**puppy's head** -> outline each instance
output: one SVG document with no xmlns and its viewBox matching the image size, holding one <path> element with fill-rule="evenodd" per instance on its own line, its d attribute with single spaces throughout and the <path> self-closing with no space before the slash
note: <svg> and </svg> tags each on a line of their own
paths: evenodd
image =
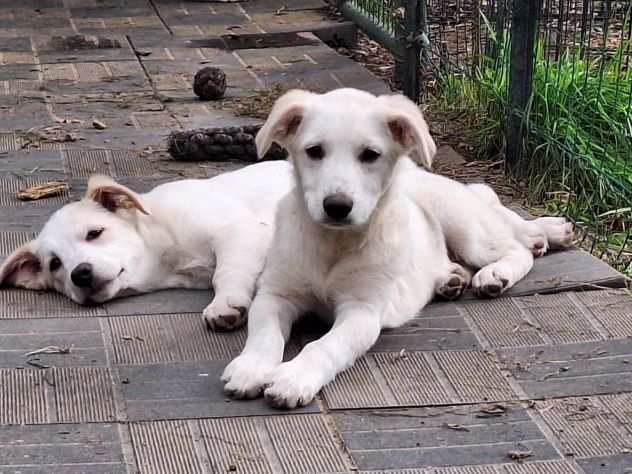
<svg viewBox="0 0 632 474">
<path fill-rule="evenodd" d="M 36 290 L 52 289 L 64 294 L 79 304 L 106 301 L 130 289 L 131 272 L 137 267 L 142 259 L 144 244 L 136 229 L 136 221 L 139 213 L 148 214 L 140 196 L 109 178 L 102 176 L 96 176 L 90 179 L 86 196 L 81 201 L 69 204 L 53 214 L 37 238 L 17 249 L 0 267 L 0 285 L 19 287 Z"/>
<path fill-rule="evenodd" d="M 274 141 L 287 149 L 296 169 L 305 204 L 311 218 L 316 222 L 329 227 L 359 226 L 367 223 L 373 211 L 389 186 L 397 160 L 408 154 L 420 164 L 430 167 L 436 148 L 422 115 L 417 106 L 403 96 L 377 96 L 354 89 L 339 89 L 322 95 L 297 90 L 288 92 L 278 100 L 256 139 L 259 156 L 264 156 Z"/>
</svg>

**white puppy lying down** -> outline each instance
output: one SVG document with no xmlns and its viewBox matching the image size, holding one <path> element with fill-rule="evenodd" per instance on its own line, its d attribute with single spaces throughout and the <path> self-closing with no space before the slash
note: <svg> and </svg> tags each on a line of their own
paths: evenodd
<svg viewBox="0 0 632 474">
<path fill-rule="evenodd" d="M 216 329 L 228 329 L 242 325 L 254 294 L 256 280 L 261 271 L 273 232 L 277 204 L 294 184 L 290 163 L 268 161 L 209 179 L 197 180 L 182 180 L 162 185 L 145 194 L 138 194 L 107 177 L 97 176 L 90 179 L 86 196 L 81 201 L 69 204 L 53 214 L 37 238 L 18 249 L 0 266 L 0 284 L 36 289 L 53 289 L 66 295 L 78 303 L 103 302 L 119 296 L 168 288 L 214 288 L 215 297 L 205 311 L 207 322 Z"/>
<path fill-rule="evenodd" d="M 373 345 L 383 328 L 397 327 L 412 318 L 436 293 L 455 298 L 469 284 L 470 272 L 449 260 L 445 240 L 459 261 L 478 269 L 471 283 L 480 294 L 495 296 L 513 285 L 531 269 L 534 255 L 545 253 L 547 246 L 570 245 L 572 228 L 562 219 L 546 218 L 528 222 L 501 205 L 491 188 L 480 185 L 466 186 L 421 170 L 409 157 L 410 152 L 420 163 L 429 166 L 436 149 L 419 109 L 402 96 L 376 96 L 352 89 L 341 89 L 322 95 L 293 90 L 278 100 L 257 138 L 258 153 L 263 156 L 274 141 L 286 148 L 295 166 L 297 185 L 279 204 L 275 234 L 249 315 L 247 343 L 240 356 L 230 363 L 222 376 L 226 392 L 237 398 L 253 398 L 263 393 L 276 406 L 293 407 L 309 403 L 318 391 L 341 371 L 349 367 Z M 308 344 L 292 361 L 282 363 L 284 347 L 296 318 L 310 310 L 333 315 L 333 326 L 326 336 Z"/>
</svg>

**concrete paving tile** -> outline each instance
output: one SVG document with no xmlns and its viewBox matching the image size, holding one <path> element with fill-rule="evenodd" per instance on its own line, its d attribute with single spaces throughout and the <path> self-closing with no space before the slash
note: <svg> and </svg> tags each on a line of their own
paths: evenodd
<svg viewBox="0 0 632 474">
<path fill-rule="evenodd" d="M 262 420 L 251 418 L 222 418 L 218 419 L 207 419 L 197 421 L 207 457 L 209 461 L 212 472 L 241 472 L 249 474 L 273 474 L 273 469 L 266 453 L 265 447 L 270 448 L 270 443 L 266 442 L 268 437 Z M 265 437 L 265 441 L 261 441 L 261 437 Z"/>
<path fill-rule="evenodd" d="M 632 370 L 632 347 L 628 340 L 608 340 L 610 341 L 563 345 L 547 348 L 504 349 L 498 351 L 502 363 L 512 374 L 516 381 L 529 397 L 534 398 L 612 393 L 632 390 L 632 382 L 628 376 Z"/>
<path fill-rule="evenodd" d="M 105 315 L 105 311 L 99 307 L 92 307 L 80 306 L 70 300 L 66 297 L 58 293 L 33 291 L 18 289 L 3 289 L 0 293 L 0 319 L 21 319 L 44 318 L 67 317 L 91 317 Z"/>
<path fill-rule="evenodd" d="M 196 455 L 192 433 L 187 422 L 180 420 L 145 423 L 134 423 L 130 425 L 130 430 L 136 457 L 138 461 L 138 467 L 141 473 L 154 474 L 204 474 L 202 464 Z"/>
<path fill-rule="evenodd" d="M 0 161 L 0 173 L 8 175 L 29 177 L 35 174 L 44 180 L 57 181 L 65 181 L 65 175 L 60 150 L 47 150 L 15 151 L 7 151 Z"/>
<path fill-rule="evenodd" d="M 433 369 L 430 359 L 431 355 L 427 355 L 423 353 L 410 353 L 402 355 L 398 353 L 378 353 L 373 356 L 377 365 L 396 400 L 398 405 L 406 406 L 444 404 L 450 402 L 450 397 L 441 383 L 437 374 Z"/>
<path fill-rule="evenodd" d="M 0 214 L 0 231 L 7 232 L 25 232 L 40 231 L 50 216 L 56 209 L 54 208 L 32 207 L 34 208 L 4 208 Z"/>
<path fill-rule="evenodd" d="M 541 462 L 536 462 L 516 463 L 503 465 L 498 468 L 501 474 L 580 474 L 580 471 L 573 465 L 564 461 L 545 461 Z"/>
<path fill-rule="evenodd" d="M 409 351 L 456 350 L 474 350 L 482 348 L 455 304 L 432 304 L 425 308 L 421 314 L 402 327 L 383 331 L 372 351 L 379 352 L 398 351 L 402 349 Z"/>
<path fill-rule="evenodd" d="M 349 471 L 342 450 L 337 444 L 336 440 L 328 428 L 325 418 L 318 415 L 304 415 L 300 416 L 267 417 L 262 420 L 266 428 L 283 473 L 290 474 L 343 473 Z"/>
<path fill-rule="evenodd" d="M 578 462 L 585 474 L 612 474 L 616 473 L 627 474 L 632 468 L 632 455 L 628 453 L 626 454 L 622 454 L 610 456 L 580 459 Z"/>
<path fill-rule="evenodd" d="M 108 362 L 101 330 L 101 322 L 96 318 L 78 318 L 52 319 L 31 319 L 0 320 L 0 367 L 14 368 L 19 367 L 32 368 L 31 362 L 43 367 L 107 366 Z M 41 353 L 28 356 L 26 354 L 50 346 L 67 349 L 68 353 Z"/>
<path fill-rule="evenodd" d="M 561 252 L 554 252 L 547 254 L 544 258 L 536 259 L 533 268 L 530 273 L 507 292 L 506 296 L 520 296 L 538 293 L 546 293 L 566 291 L 593 290 L 598 287 L 625 288 L 625 280 L 622 275 L 603 262 L 595 258 L 587 252 L 580 250 L 568 250 Z"/>
<path fill-rule="evenodd" d="M 364 357 L 356 361 L 353 367 L 340 373 L 334 381 L 324 387 L 322 393 L 329 408 L 334 409 L 339 409 L 365 407 L 380 407 L 391 406 L 395 404 L 395 397 L 385 381 L 378 381 L 379 377 L 369 357 Z"/>
<path fill-rule="evenodd" d="M 632 318 L 629 317 L 632 313 L 632 297 L 628 291 L 624 290 L 604 290 L 606 291 L 576 293 L 576 297 L 579 302 L 583 303 L 593 317 L 598 321 L 611 337 L 616 338 L 621 338 L 632 337 Z"/>
<path fill-rule="evenodd" d="M 47 426 L 6 426 L 2 428 L 0 436 L 0 472 L 30 474 L 52 472 L 63 474 L 93 473 L 98 474 L 121 474 L 127 472 L 126 467 L 122 461 L 122 449 L 117 426 L 108 424 L 58 424 Z"/>
<path fill-rule="evenodd" d="M 516 399 L 516 395 L 511 388 L 504 375 L 488 354 L 481 352 L 472 352 L 451 351 L 433 353 L 440 367 L 446 375 L 448 380 L 454 389 L 461 402 L 474 402 Z"/>
<path fill-rule="evenodd" d="M 537 407 L 541 416 L 561 443 L 566 455 L 582 458 L 615 455 L 629 452 L 632 441 L 632 434 L 624 429 L 623 425 L 601 401 L 599 396 L 550 400 L 538 403 Z"/>
<path fill-rule="evenodd" d="M 508 453 L 515 450 L 531 450 L 533 455 L 529 461 L 559 459 L 559 455 L 524 409 L 517 405 L 508 405 L 505 411 L 497 417 L 480 418 L 482 406 L 470 406 L 422 409 L 418 408 L 404 410 L 381 410 L 335 413 L 334 420 L 355 463 L 360 470 L 382 470 L 460 466 L 475 466 L 481 464 L 509 462 Z M 462 472 L 468 472 L 465 467 Z"/>
<path fill-rule="evenodd" d="M 219 381 L 221 373 L 229 361 L 218 361 L 192 362 L 139 366 L 120 366 L 117 370 L 121 384 L 121 392 L 126 405 L 127 418 L 134 421 L 189 418 L 264 415 L 279 414 L 278 410 L 272 408 L 262 399 L 250 401 L 235 401 L 228 398 L 223 392 L 223 386 Z M 314 402 L 308 406 L 297 411 L 300 412 L 319 412 L 318 403 Z"/>
<path fill-rule="evenodd" d="M 200 314 L 212 300 L 212 294 L 211 290 L 165 290 L 152 293 L 118 300 L 114 300 L 103 305 L 109 316 L 153 314 L 196 313 Z M 137 186 L 131 187 L 138 192 L 144 192 L 147 191 Z M 121 182 L 126 183 L 122 179 Z"/>
<path fill-rule="evenodd" d="M 49 420 L 47 406 L 46 387 L 48 383 L 43 371 L 27 370 L 0 369 L 0 425 L 10 425 L 45 423 Z"/>
<path fill-rule="evenodd" d="M 245 343 L 245 331 L 235 331 L 227 333 L 219 333 L 208 331 L 200 313 L 187 313 L 183 314 L 118 317 L 109 319 L 115 356 L 113 363 L 124 365 L 149 364 L 153 363 L 203 360 L 227 360 L 236 357 L 241 351 Z"/>
<path fill-rule="evenodd" d="M 80 368 L 56 368 L 52 370 L 58 421 L 70 423 L 113 421 L 117 418 L 113 392 L 113 381 L 111 371 L 107 368 L 84 367 Z"/>
<path fill-rule="evenodd" d="M 526 318 L 525 314 L 513 299 L 507 298 L 500 298 L 494 300 L 473 302 L 463 305 L 464 310 L 477 327 L 487 343 L 492 347 L 536 346 L 546 344 L 546 341 L 540 333 L 534 323 L 530 323 Z"/>
<path fill-rule="evenodd" d="M 19 247 L 25 244 L 31 240 L 35 237 L 35 233 L 31 232 L 6 232 L 0 231 L 0 255 L 4 256 L 8 256 L 15 250 Z"/>
<path fill-rule="evenodd" d="M 532 320 L 541 332 L 547 336 L 552 344 L 561 344 L 588 341 L 595 341 L 604 339 L 598 329 L 590 320 L 581 307 L 569 293 L 545 295 L 521 298 L 519 302 L 524 306 L 527 313 L 531 316 Z"/>
<path fill-rule="evenodd" d="M 31 186 L 44 184 L 46 181 L 41 178 L 25 178 L 23 179 L 10 178 L 6 179 L 0 179 L 0 207 L 60 207 L 68 202 L 68 192 L 64 191 L 58 195 L 44 199 L 33 201 L 22 201 L 17 198 L 17 193 L 21 190 Z"/>
</svg>

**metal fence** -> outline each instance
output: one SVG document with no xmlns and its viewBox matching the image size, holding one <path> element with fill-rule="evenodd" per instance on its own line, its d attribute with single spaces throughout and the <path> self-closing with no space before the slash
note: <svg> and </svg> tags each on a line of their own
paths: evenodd
<svg viewBox="0 0 632 474">
<path fill-rule="evenodd" d="M 583 236 L 583 245 L 621 270 L 632 273 L 632 0 L 425 0 L 347 0 L 340 4 L 342 11 L 356 22 L 374 39 L 392 51 L 399 65 L 396 70 L 405 93 L 416 100 L 422 95 L 447 107 L 460 108 L 472 117 L 466 138 L 483 156 L 492 150 L 504 156 L 507 169 L 527 179 L 533 199 L 546 206 L 548 211 L 566 214 L 577 222 Z"/>
</svg>

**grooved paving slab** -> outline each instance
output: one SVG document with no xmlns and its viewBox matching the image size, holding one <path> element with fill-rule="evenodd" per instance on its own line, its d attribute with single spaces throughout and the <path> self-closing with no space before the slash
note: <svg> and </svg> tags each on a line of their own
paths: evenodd
<svg viewBox="0 0 632 474">
<path fill-rule="evenodd" d="M 464 466 L 508 462 L 508 452 L 531 450 L 529 461 L 560 459 L 560 455 L 548 442 L 544 434 L 530 416 L 527 410 L 518 405 L 505 405 L 504 411 L 494 416 L 487 415 L 489 408 L 484 405 L 471 405 L 459 407 L 433 408 L 416 408 L 404 410 L 380 410 L 334 413 L 334 420 L 355 463 L 360 470 L 384 470 L 394 466 L 402 468 Z M 469 472 L 464 468 L 460 472 Z"/>
<path fill-rule="evenodd" d="M 218 382 L 223 371 L 229 360 L 222 361 L 188 362 L 134 366 L 118 366 L 117 371 L 121 384 L 121 393 L 126 406 L 126 412 L 129 419 L 135 421 L 213 417 L 264 415 L 275 414 L 279 411 L 271 407 L 261 399 L 250 401 L 233 401 L 224 394 L 222 384 Z M 318 403 L 314 402 L 297 412 L 319 412 Z"/>
<path fill-rule="evenodd" d="M 628 339 L 599 342 L 561 345 L 552 347 L 547 347 L 516 349 L 506 349 L 498 351 L 502 365 L 510 370 L 516 382 L 529 397 L 534 398 L 612 393 L 632 390 L 632 380 L 630 376 L 632 369 L 632 345 Z"/>
<path fill-rule="evenodd" d="M 323 394 L 330 408 L 360 408 L 368 406 L 422 406 L 509 400 L 514 400 L 520 398 L 513 391 L 491 356 L 482 352 L 439 352 L 371 353 L 326 387 Z"/>
<path fill-rule="evenodd" d="M 37 366 L 50 367 L 106 366 L 108 360 L 102 330 L 102 322 L 97 318 L 49 318 L 45 319 L 0 319 L 0 366 L 9 368 L 18 367 L 32 368 Z M 50 353 L 42 353 L 37 351 L 51 346 L 59 349 Z"/>
<path fill-rule="evenodd" d="M 11 254 L 15 250 L 19 247 L 25 244 L 35 237 L 35 233 L 31 232 L 0 232 L 0 255 L 7 256 Z"/>
<path fill-rule="evenodd" d="M 227 418 L 229 419 L 199 420 L 198 423 L 206 454 L 210 461 L 210 467 L 213 472 L 230 472 L 231 470 L 248 474 L 274 474 L 263 445 L 270 447 L 265 428 L 260 420 L 249 418 Z M 266 442 L 261 441 L 260 436 L 266 437 Z"/>
<path fill-rule="evenodd" d="M 632 441 L 632 435 L 601 401 L 599 396 L 552 400 L 538 404 L 538 409 L 543 419 L 560 440 L 567 454 L 579 457 L 591 457 L 613 455 L 629 452 Z"/>
<path fill-rule="evenodd" d="M 182 361 L 227 360 L 234 358 L 240 353 L 245 341 L 245 331 L 235 331 L 227 333 L 217 333 L 209 331 L 199 313 L 184 314 L 118 317 L 109 319 L 115 356 L 114 363 L 119 364 L 145 364 Z"/>
<path fill-rule="evenodd" d="M 51 207 L 58 208 L 68 202 L 68 193 L 66 189 L 57 195 L 46 199 L 31 201 L 25 201 L 17 199 L 17 193 L 24 189 L 32 186 L 44 184 L 46 181 L 39 179 L 29 179 L 20 180 L 16 179 L 6 179 L 0 180 L 0 208 L 5 207 Z"/>
<path fill-rule="evenodd" d="M 110 424 L 57 424 L 46 426 L 3 426 L 0 433 L 0 472 L 32 474 L 38 473 L 73 474 L 87 473 L 96 474 L 122 474 L 128 472 L 123 460 L 123 453 L 118 426 Z"/>
<path fill-rule="evenodd" d="M 53 370 L 53 379 L 55 384 L 56 402 L 59 422 L 88 422 L 113 421 L 116 417 L 113 394 L 113 380 L 110 370 L 106 368 L 99 368 L 84 367 L 80 368 L 61 368 Z"/>
<path fill-rule="evenodd" d="M 146 423 L 135 423 L 130 425 L 131 435 L 140 472 L 150 474 L 200 474 L 204 472 L 200 461 L 196 455 L 193 438 L 188 421 L 176 420 L 178 421 L 165 421 Z"/>
<path fill-rule="evenodd" d="M 76 317 L 91 317 L 105 315 L 105 310 L 101 307 L 96 307 L 80 306 L 58 293 L 29 291 L 20 289 L 3 289 L 0 292 L 0 319 L 33 318 Z"/>
<path fill-rule="evenodd" d="M 43 372 L 28 370 L 18 370 L 0 369 L 0 424 L 23 424 L 44 423 L 48 420 L 46 404 L 46 386 L 48 382 Z"/>
<path fill-rule="evenodd" d="M 305 474 L 338 473 L 347 472 L 347 467 L 342 452 L 337 448 L 335 439 L 329 431 L 325 418 L 321 416 L 309 415 L 291 416 L 264 418 L 264 424 L 269 434 L 271 443 L 281 465 L 282 472 L 286 474 Z"/>
</svg>

